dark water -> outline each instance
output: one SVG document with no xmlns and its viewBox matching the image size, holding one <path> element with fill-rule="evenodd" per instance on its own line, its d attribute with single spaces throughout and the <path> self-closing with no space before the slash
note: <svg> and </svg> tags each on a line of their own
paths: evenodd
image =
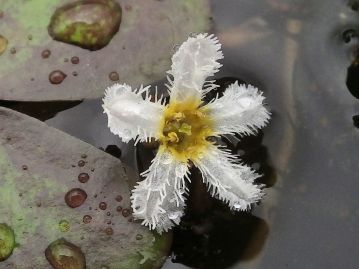
<svg viewBox="0 0 359 269">
<path fill-rule="evenodd" d="M 356 258 L 359 254 L 357 243 L 359 239 L 359 210 L 357 206 L 359 190 L 359 127 L 358 73 L 357 60 L 359 17 L 357 1 L 332 0 L 259 0 L 255 1 L 235 0 L 213 0 L 211 4 L 213 13 L 213 32 L 218 35 L 223 45 L 224 65 L 216 77 L 223 86 L 236 77 L 263 90 L 272 114 L 271 124 L 255 137 L 226 137 L 217 142 L 226 144 L 246 162 L 264 175 L 261 180 L 267 186 L 265 199 L 250 212 L 233 214 L 219 202 L 209 197 L 196 170 L 192 170 L 193 178 L 187 212 L 180 226 L 175 229 L 171 256 L 165 264 L 165 269 L 201 268 L 356 268 Z M 102 112 L 101 100 L 89 100 L 80 102 L 23 103 L 5 102 L 0 103 L 45 121 L 50 125 L 81 139 L 118 157 L 141 170 L 146 167 L 153 153 L 150 149 L 140 145 L 135 152 L 131 144 L 124 144 L 108 130 L 105 116 Z"/>
</svg>

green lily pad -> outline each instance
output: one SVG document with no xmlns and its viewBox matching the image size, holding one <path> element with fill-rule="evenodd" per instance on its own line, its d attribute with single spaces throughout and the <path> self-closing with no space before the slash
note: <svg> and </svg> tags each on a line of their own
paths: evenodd
<svg viewBox="0 0 359 269">
<path fill-rule="evenodd" d="M 150 83 L 164 77 L 166 70 L 170 69 L 170 60 L 173 53 L 173 46 L 183 42 L 191 32 L 209 31 L 210 19 L 209 0 L 178 0 L 155 1 L 141 0 L 137 1 L 127 0 L 122 1 L 116 0 L 121 6 L 121 22 L 117 32 L 119 20 L 98 22 L 99 14 L 111 14 L 110 10 L 100 10 L 95 17 L 83 16 L 88 12 L 96 12 L 97 8 L 87 4 L 87 10 L 78 10 L 77 18 L 73 13 L 77 9 L 70 4 L 82 3 L 82 1 L 64 0 L 2 0 L 0 5 L 4 15 L 0 18 L 0 34 L 3 38 L 2 47 L 3 52 L 0 56 L 0 80 L 2 85 L 0 93 L 0 99 L 5 100 L 31 101 L 68 100 L 81 100 L 101 97 L 106 87 L 117 81 L 137 86 Z M 49 77 L 53 71 L 60 71 L 67 76 L 62 79 L 52 79 L 60 83 L 51 83 Z M 100 38 L 105 42 L 100 44 L 94 40 L 96 33 L 105 34 Z M 66 11 L 66 24 L 60 19 L 59 10 Z M 108 3 L 104 0 L 91 0 L 91 2 Z M 75 21 L 69 23 L 69 16 Z M 98 49 L 92 52 L 88 49 Z M 51 35 L 60 41 L 54 40 Z M 108 31 L 103 31 L 105 26 Z"/>
<path fill-rule="evenodd" d="M 87 144 L 32 118 L 5 108 L 0 108 L 0 211 L 1 221 L 14 231 L 16 246 L 11 256 L 1 263 L 0 268 L 50 268 L 49 260 L 59 258 L 52 263 L 57 266 L 71 262 L 72 268 L 83 268 L 84 262 L 82 252 L 85 257 L 87 268 L 101 268 L 106 265 L 110 268 L 156 268 L 162 264 L 167 253 L 171 240 L 171 234 L 159 237 L 132 219 L 130 209 L 130 190 L 134 184 L 133 171 L 119 160 Z M 83 202 L 76 208 L 68 207 L 64 197 L 70 189 L 81 189 L 87 194 Z M 82 198 L 73 196 L 74 200 Z"/>
</svg>

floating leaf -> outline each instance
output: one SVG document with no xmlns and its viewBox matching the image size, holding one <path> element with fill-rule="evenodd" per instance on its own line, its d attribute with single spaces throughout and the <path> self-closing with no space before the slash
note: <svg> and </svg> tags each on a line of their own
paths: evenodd
<svg viewBox="0 0 359 269">
<path fill-rule="evenodd" d="M 1 0 L 1 7 L 4 13 L 0 26 L 0 34 L 8 40 L 8 47 L 0 57 L 0 78 L 1 84 L 0 99 L 23 101 L 78 100 L 89 98 L 97 98 L 103 96 L 104 88 L 116 81 L 125 82 L 134 86 L 155 81 L 164 77 L 165 73 L 170 67 L 170 59 L 173 52 L 173 46 L 184 41 L 191 32 L 209 31 L 209 0 L 178 0 L 155 1 L 141 0 L 137 1 L 101 0 L 82 1 L 64 0 L 34 0 L 30 1 L 16 0 Z M 106 7 L 116 1 L 121 5 L 122 13 L 121 24 L 116 34 L 119 18 L 113 22 L 108 20 L 104 14 L 112 13 L 111 8 Z M 94 51 L 84 49 L 78 46 L 100 50 Z M 70 62 L 72 57 L 77 57 L 78 61 Z M 87 12 L 96 13 L 92 16 L 88 16 Z M 105 7 L 97 12 L 99 6 Z M 64 42 L 53 40 L 50 34 L 56 39 Z M 53 71 L 57 71 L 55 79 Z M 100 42 L 92 39 L 98 39 L 104 42 Z M 5 47 L 3 40 L 1 47 Z M 104 19 L 99 21 L 98 16 Z"/>
<path fill-rule="evenodd" d="M 67 242 L 64 247 L 75 246 L 83 252 L 88 268 L 100 268 L 105 265 L 111 268 L 152 268 L 161 265 L 170 241 L 170 234 L 163 237 L 155 236 L 146 228 L 135 222 L 131 216 L 129 195 L 133 184 L 132 171 L 117 159 L 102 151 L 48 126 L 37 120 L 5 108 L 0 108 L 0 211 L 1 221 L 7 224 L 15 233 L 18 246 L 7 260 L 0 263 L 0 268 L 47 268 L 49 264 L 45 256 L 45 249 L 47 249 L 47 258 L 56 256 L 62 248 L 58 240 L 62 238 Z M 64 197 L 71 189 L 82 189 L 88 197 L 74 208 L 67 205 Z M 76 259 L 79 267 L 83 263 L 81 256 L 69 256 L 66 261 Z M 89 176 L 88 181 L 81 181 L 84 172 Z M 119 205 L 129 214 L 115 210 Z M 56 252 L 50 252 L 55 245 Z M 100 206 L 103 202 L 107 207 Z"/>
</svg>

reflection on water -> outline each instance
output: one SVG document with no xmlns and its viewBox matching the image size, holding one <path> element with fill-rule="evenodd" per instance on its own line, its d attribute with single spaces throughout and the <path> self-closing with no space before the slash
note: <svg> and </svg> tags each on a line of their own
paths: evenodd
<svg viewBox="0 0 359 269">
<path fill-rule="evenodd" d="M 359 157 L 356 151 L 359 139 L 358 130 L 353 127 L 353 115 L 359 115 L 358 100 L 349 93 L 346 85 L 347 71 L 357 53 L 357 38 L 352 36 L 350 40 L 343 40 L 343 32 L 348 29 L 358 29 L 359 24 L 356 1 L 350 1 L 351 9 L 348 5 L 348 1 L 301 1 L 263 0 L 261 1 L 226 1 L 213 4 L 215 12 L 214 20 L 224 46 L 224 68 L 229 72 L 259 86 L 264 90 L 273 113 L 271 124 L 264 131 L 265 135 L 263 143 L 267 147 L 272 165 L 276 169 L 277 179 L 276 184 L 267 191 L 267 196 L 259 207 L 254 209 L 253 213 L 264 220 L 269 226 L 270 232 L 260 253 L 251 262 L 243 261 L 232 268 L 356 268 L 353 258 L 359 254 L 359 247 L 347 248 L 359 236 L 357 223 L 359 218 L 355 203 L 359 187 L 357 179 Z M 348 74 L 350 84 L 355 84 L 358 76 Z"/>
</svg>

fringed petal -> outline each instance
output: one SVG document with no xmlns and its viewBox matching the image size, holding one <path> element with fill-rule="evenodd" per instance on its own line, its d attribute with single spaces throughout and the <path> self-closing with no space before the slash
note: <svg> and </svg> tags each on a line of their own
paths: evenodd
<svg viewBox="0 0 359 269">
<path fill-rule="evenodd" d="M 160 233 L 167 231 L 176 224 L 179 224 L 180 220 L 184 213 L 185 201 L 184 195 L 187 191 L 185 183 L 185 178 L 188 178 L 188 168 L 186 163 L 179 162 L 173 159 L 170 153 L 166 152 L 159 152 L 152 162 L 151 167 L 141 175 L 146 177 L 144 181 L 139 182 L 132 192 L 131 201 L 132 199 L 133 216 L 137 219 L 141 219 L 143 220 L 142 224 L 149 227 L 151 230 L 155 229 Z"/>
<path fill-rule="evenodd" d="M 179 48 L 172 58 L 172 69 L 168 73 L 173 79 L 169 78 L 169 87 L 171 98 L 171 100 L 181 101 L 190 98 L 200 99 L 206 93 L 217 86 L 211 81 L 206 82 L 206 78 L 217 72 L 222 65 L 217 61 L 223 58 L 223 55 L 221 51 L 221 44 L 218 43 L 218 39 L 213 35 L 203 34 L 198 34 L 197 36 L 188 38 Z"/>
<path fill-rule="evenodd" d="M 149 93 L 149 86 L 132 91 L 131 87 L 125 84 L 114 84 L 114 85 L 106 89 L 105 96 L 103 99 L 103 108 L 108 117 L 108 126 L 113 133 L 120 136 L 125 143 L 132 139 L 136 139 L 136 143 L 139 141 L 147 141 L 152 137 L 156 137 L 160 123 L 160 121 L 164 108 L 164 102 L 163 98 L 157 98 L 157 93 L 155 102 L 150 101 L 151 97 Z"/>
<path fill-rule="evenodd" d="M 233 134 L 237 133 L 245 135 L 255 134 L 257 130 L 265 126 L 269 120 L 270 114 L 263 105 L 264 98 L 258 89 L 250 85 L 247 87 L 244 85 L 238 85 L 237 81 L 228 87 L 221 98 L 216 99 L 207 105 L 209 115 L 214 119 L 214 130 L 216 134 Z"/>
<path fill-rule="evenodd" d="M 231 209 L 236 210 L 246 210 L 250 208 L 251 204 L 260 200 L 263 195 L 261 188 L 263 186 L 254 184 L 254 180 L 260 176 L 247 166 L 236 163 L 236 156 L 232 155 L 228 152 L 213 145 L 209 151 L 200 159 L 194 161 L 194 164 L 198 167 L 202 174 L 203 180 L 212 196 L 221 200 L 228 204 Z"/>
</svg>

